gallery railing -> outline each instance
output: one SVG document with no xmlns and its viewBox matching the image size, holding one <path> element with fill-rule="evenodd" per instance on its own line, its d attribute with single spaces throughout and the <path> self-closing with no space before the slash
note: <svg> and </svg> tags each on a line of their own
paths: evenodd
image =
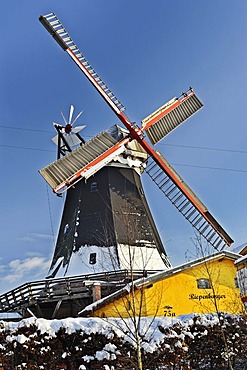
<svg viewBox="0 0 247 370">
<path fill-rule="evenodd" d="M 55 278 L 40 280 L 26 283 L 12 290 L 0 295 L 0 312 L 10 312 L 36 304 L 47 302 L 58 301 L 62 299 L 79 298 L 91 297 L 91 287 L 96 281 L 101 283 L 103 287 L 111 287 L 115 290 L 119 289 L 129 282 L 154 273 L 154 271 L 139 271 L 120 270 L 115 272 L 109 272 L 94 274 L 81 275 L 69 277 Z"/>
</svg>

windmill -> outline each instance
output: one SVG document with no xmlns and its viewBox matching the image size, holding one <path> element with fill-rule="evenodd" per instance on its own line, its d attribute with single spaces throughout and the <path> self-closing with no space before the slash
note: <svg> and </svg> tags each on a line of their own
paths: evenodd
<svg viewBox="0 0 247 370">
<path fill-rule="evenodd" d="M 168 199 L 201 235 L 217 250 L 231 245 L 232 239 L 211 214 L 206 207 L 163 156 L 148 143 L 144 136 L 146 134 L 153 146 L 168 134 L 204 106 L 191 88 L 180 96 L 172 99 L 143 120 L 141 127 L 130 121 L 124 113 L 125 108 L 99 76 L 79 49 L 54 13 L 50 13 L 38 19 L 62 48 L 72 59 L 104 99 L 125 127 L 114 126 L 110 130 L 102 132 L 73 151 L 42 169 L 40 173 L 52 188 L 57 195 L 67 190 L 67 195 L 57 242 L 50 270 L 53 277 L 59 272 L 67 273 L 72 264 L 72 256 L 76 253 L 81 256 L 81 270 L 83 265 L 88 272 L 91 267 L 95 271 L 108 271 L 112 269 L 129 268 L 127 257 L 134 263 L 131 267 L 138 268 L 138 263 L 146 257 L 145 269 L 155 270 L 171 267 L 146 200 L 140 180 L 140 176 L 144 170 Z"/>
</svg>

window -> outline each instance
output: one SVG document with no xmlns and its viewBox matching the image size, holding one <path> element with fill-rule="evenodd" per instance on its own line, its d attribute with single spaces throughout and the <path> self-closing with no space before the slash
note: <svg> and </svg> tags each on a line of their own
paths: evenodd
<svg viewBox="0 0 247 370">
<path fill-rule="evenodd" d="M 97 182 L 92 182 L 90 186 L 90 192 L 97 192 L 98 190 L 98 186 Z"/>
<path fill-rule="evenodd" d="M 211 287 L 209 279 L 207 279 L 201 278 L 203 279 L 198 279 L 197 282 L 197 288 L 200 289 L 210 289 Z"/>
<path fill-rule="evenodd" d="M 239 286 L 238 279 L 236 278 L 234 278 L 235 287 L 238 288 L 239 288 Z"/>
<path fill-rule="evenodd" d="M 89 264 L 96 264 L 96 253 L 90 253 L 89 260 Z"/>
</svg>

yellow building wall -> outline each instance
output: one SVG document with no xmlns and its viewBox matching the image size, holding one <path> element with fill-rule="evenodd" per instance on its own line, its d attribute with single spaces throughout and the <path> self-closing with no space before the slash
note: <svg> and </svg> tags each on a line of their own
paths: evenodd
<svg viewBox="0 0 247 370">
<path fill-rule="evenodd" d="M 234 261 L 227 259 L 221 259 L 223 260 L 206 263 L 178 272 L 171 276 L 165 277 L 161 280 L 141 288 L 123 297 L 118 299 L 95 311 L 93 315 L 101 317 L 122 317 L 126 318 L 138 315 L 140 311 L 142 316 L 161 316 L 174 317 L 184 314 L 197 313 L 201 314 L 206 313 L 214 313 L 218 311 L 226 312 L 234 314 L 242 313 L 244 309 L 240 298 L 239 291 L 235 286 L 236 270 L 234 265 Z M 212 288 L 208 289 L 201 289 L 197 288 L 197 279 L 210 279 Z"/>
</svg>

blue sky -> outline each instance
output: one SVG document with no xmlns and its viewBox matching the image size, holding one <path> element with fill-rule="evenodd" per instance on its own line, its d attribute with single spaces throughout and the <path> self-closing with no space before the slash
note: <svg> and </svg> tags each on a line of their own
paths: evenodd
<svg viewBox="0 0 247 370">
<path fill-rule="evenodd" d="M 110 0 L 37 1 L 23 0 L 19 2 L 10 0 L 1 6 L 0 24 L 2 39 L 0 63 L 1 73 L 0 104 L 1 112 L 0 159 L 1 173 L 0 194 L 1 209 L 0 292 L 13 288 L 24 282 L 45 277 L 49 265 L 60 220 L 64 200 L 55 196 L 37 171 L 56 159 L 56 148 L 51 139 L 54 134 L 52 121 L 62 122 L 60 112 L 68 113 L 70 104 L 74 104 L 76 112 L 85 111 L 77 123 L 87 125 L 83 133 L 86 140 L 103 130 L 118 122 L 115 116 L 67 55 L 55 42 L 38 21 L 39 15 L 55 12 L 77 44 L 99 74 L 126 107 L 126 113 L 131 120 L 138 122 L 163 104 L 192 85 L 205 106 L 203 109 L 164 139 L 157 147 L 191 187 L 235 241 L 234 248 L 246 242 L 247 169 L 246 128 L 247 46 L 247 4 L 245 0 L 216 0 L 212 2 L 205 0 L 172 1 Z M 143 176 L 146 194 L 163 241 L 174 265 L 184 262 L 189 254 L 194 255 L 193 230 L 147 178 Z"/>
</svg>

